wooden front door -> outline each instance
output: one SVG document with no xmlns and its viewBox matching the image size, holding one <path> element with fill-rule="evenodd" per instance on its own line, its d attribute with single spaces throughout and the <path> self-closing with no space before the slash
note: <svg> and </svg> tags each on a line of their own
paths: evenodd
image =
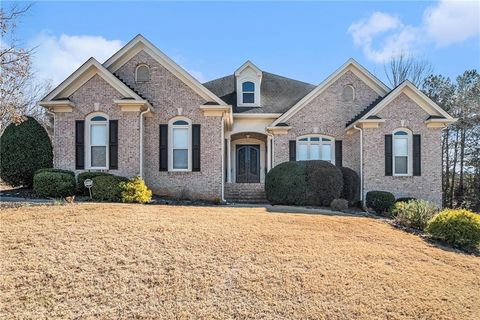
<svg viewBox="0 0 480 320">
<path fill-rule="evenodd" d="M 237 145 L 236 154 L 236 183 L 260 183 L 260 145 Z"/>
</svg>

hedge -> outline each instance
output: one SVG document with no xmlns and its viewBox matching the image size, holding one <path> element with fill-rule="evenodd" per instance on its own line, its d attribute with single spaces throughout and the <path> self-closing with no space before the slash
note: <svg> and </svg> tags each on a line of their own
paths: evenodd
<svg viewBox="0 0 480 320">
<path fill-rule="evenodd" d="M 33 182 L 33 188 L 34 192 L 40 196 L 47 197 L 65 197 L 69 196 L 74 195 L 75 191 L 75 179 L 73 174 L 62 172 L 56 172 L 42 171 L 34 175 Z"/>
<path fill-rule="evenodd" d="M 17 125 L 13 123 L 7 126 L 0 139 L 0 177 L 3 181 L 12 186 L 32 186 L 34 174 L 38 169 L 45 168 L 51 168 L 53 165 L 53 154 L 50 139 L 45 129 L 33 118 L 28 117 L 25 121 Z"/>
<path fill-rule="evenodd" d="M 393 194 L 389 192 L 383 191 L 369 191 L 366 195 L 366 206 L 373 209 L 376 213 L 380 214 L 384 214 L 389 212 L 395 202 L 395 198 Z"/>
<path fill-rule="evenodd" d="M 44 168 L 37 170 L 35 173 L 35 175 L 41 173 L 46 172 L 61 173 L 65 173 L 71 175 L 75 180 L 75 174 L 73 171 L 61 169 L 51 168 Z"/>
<path fill-rule="evenodd" d="M 90 172 L 86 171 L 79 174 L 78 173 L 77 180 L 77 193 L 80 195 L 89 195 L 88 189 L 84 187 L 84 181 L 87 179 L 92 179 L 96 177 L 103 176 L 111 176 L 113 175 L 108 173 L 102 172 Z"/>
<path fill-rule="evenodd" d="M 358 203 L 360 199 L 360 178 L 358 174 L 353 170 L 349 168 L 345 167 L 340 167 L 343 177 L 343 188 L 341 196 L 342 199 L 346 199 L 350 205 L 354 205 Z"/>
<path fill-rule="evenodd" d="M 311 161 L 285 162 L 275 167 L 268 172 L 265 183 L 265 188 L 267 199 L 273 204 L 298 205 L 314 205 L 329 206 L 333 199 L 339 198 L 343 189 L 343 180 L 341 170 L 328 162 L 319 160 Z"/>
<path fill-rule="evenodd" d="M 121 182 L 129 182 L 129 179 L 120 176 L 110 175 L 101 175 L 99 176 L 93 177 L 92 195 L 93 199 L 101 201 L 118 202 L 122 200 L 122 194 Z"/>
</svg>

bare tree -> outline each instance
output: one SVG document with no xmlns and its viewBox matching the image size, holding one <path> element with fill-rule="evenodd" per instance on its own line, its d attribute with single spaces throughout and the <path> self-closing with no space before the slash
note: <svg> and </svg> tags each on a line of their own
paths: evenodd
<svg viewBox="0 0 480 320">
<path fill-rule="evenodd" d="M 432 73 L 433 69 L 431 65 L 427 60 L 423 59 L 417 59 L 410 55 L 402 54 L 398 56 L 392 57 L 389 62 L 384 65 L 384 71 L 389 83 L 393 87 L 397 86 L 404 81 L 407 80 L 411 81 L 415 86 L 419 87 L 423 82 L 426 77 Z"/>
<path fill-rule="evenodd" d="M 16 3 L 7 8 L 3 5 L 0 9 L 0 35 L 2 40 L 0 43 L 0 133 L 11 122 L 20 122 L 24 120 L 26 115 L 34 116 L 45 123 L 47 119 L 44 110 L 37 106 L 37 102 L 50 88 L 49 82 L 38 82 L 35 78 L 32 66 L 32 57 L 35 48 L 24 48 L 16 36 L 16 28 L 19 21 L 31 8 L 31 4 L 25 5 L 20 5 Z"/>
</svg>

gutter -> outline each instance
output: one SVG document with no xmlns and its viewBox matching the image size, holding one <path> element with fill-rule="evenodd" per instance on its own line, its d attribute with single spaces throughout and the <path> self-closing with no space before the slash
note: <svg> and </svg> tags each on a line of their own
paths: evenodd
<svg viewBox="0 0 480 320">
<path fill-rule="evenodd" d="M 355 125 L 352 127 L 360 132 L 360 185 L 361 203 L 363 207 L 364 205 L 364 195 L 363 176 L 363 129 L 360 128 Z"/>
<path fill-rule="evenodd" d="M 146 110 L 140 113 L 140 120 L 139 147 L 139 175 L 143 180 L 143 152 L 144 148 L 143 137 L 144 117 L 146 113 L 150 112 L 150 105 L 149 107 L 148 105 Z"/>
</svg>

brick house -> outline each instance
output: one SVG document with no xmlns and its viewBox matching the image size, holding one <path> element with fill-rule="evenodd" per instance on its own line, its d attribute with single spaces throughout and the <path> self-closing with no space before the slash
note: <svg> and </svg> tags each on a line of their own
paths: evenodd
<svg viewBox="0 0 480 320">
<path fill-rule="evenodd" d="M 266 173 L 273 167 L 285 161 L 320 159 L 352 168 L 359 173 L 362 181 L 362 199 L 368 190 L 383 190 L 392 192 L 398 197 L 414 196 L 441 204 L 441 129 L 455 120 L 408 81 L 391 90 L 351 58 L 317 86 L 263 71 L 248 61 L 230 75 L 201 84 L 140 34 L 102 64 L 92 57 L 42 100 L 40 104 L 54 113 L 54 165 L 58 168 L 73 170 L 78 173 L 87 170 L 99 170 L 129 177 L 141 175 L 155 194 L 207 199 L 220 198 L 235 199 L 261 196 Z"/>
</svg>

